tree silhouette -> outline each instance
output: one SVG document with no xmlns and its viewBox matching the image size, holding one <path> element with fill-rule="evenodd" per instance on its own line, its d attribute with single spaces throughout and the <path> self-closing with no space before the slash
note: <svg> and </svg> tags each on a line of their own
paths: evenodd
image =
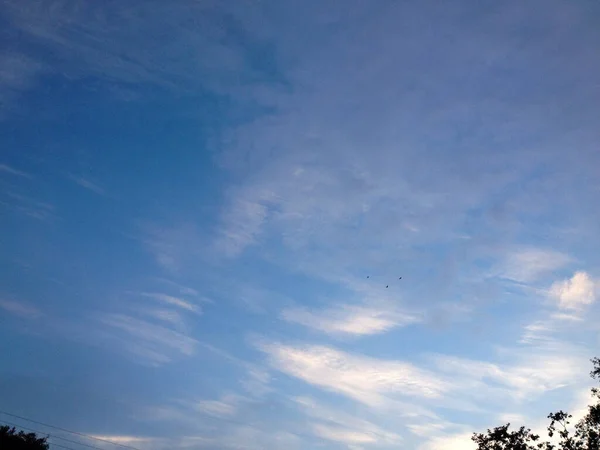
<svg viewBox="0 0 600 450">
<path fill-rule="evenodd" d="M 570 425 L 571 415 L 563 411 L 552 413 L 548 416 L 550 423 L 548 427 L 548 438 L 556 438 L 554 442 L 540 440 L 540 436 L 532 433 L 530 429 L 522 427 L 514 431 L 509 430 L 510 424 L 494 428 L 493 430 L 488 429 L 486 433 L 475 433 L 471 439 L 477 444 L 477 450 L 600 450 L 600 390 L 596 388 L 591 388 L 592 397 L 596 403 L 588 406 L 588 410 L 584 417 L 571 428 Z M 600 381 L 600 358 L 592 358 L 593 369 L 589 375 L 594 379 Z"/>
<path fill-rule="evenodd" d="M 17 431 L 14 427 L 4 426 L 0 426 L 0 449 L 5 450 L 48 450 L 49 446 L 47 442 L 47 438 L 38 438 L 35 433 L 26 433 L 22 431 Z"/>
</svg>

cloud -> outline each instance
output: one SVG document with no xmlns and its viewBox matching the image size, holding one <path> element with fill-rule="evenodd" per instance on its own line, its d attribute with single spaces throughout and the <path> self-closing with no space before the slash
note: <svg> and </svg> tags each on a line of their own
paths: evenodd
<svg viewBox="0 0 600 450">
<path fill-rule="evenodd" d="M 250 395 L 257 398 L 262 397 L 273 390 L 269 385 L 271 381 L 270 373 L 266 370 L 249 364 L 243 364 L 247 371 L 244 375 L 241 381 L 242 386 L 248 393 Z"/>
<path fill-rule="evenodd" d="M 41 311 L 37 308 L 33 306 L 23 302 L 19 302 L 11 300 L 5 299 L 0 299 L 0 308 L 11 314 L 25 318 L 30 319 L 34 319 L 39 317 L 42 315 Z"/>
<path fill-rule="evenodd" d="M 559 252 L 536 248 L 523 248 L 512 252 L 508 256 L 500 272 L 500 276 L 521 283 L 531 283 L 537 281 L 542 276 L 562 268 L 570 262 L 571 258 Z"/>
<path fill-rule="evenodd" d="M 238 450 L 242 448 L 250 450 L 261 450 L 266 448 L 277 450 L 298 449 L 299 438 L 291 433 L 261 429 L 256 427 L 237 425 L 220 429 L 220 436 L 213 436 L 208 433 L 204 436 L 200 433 L 188 435 L 179 435 L 172 437 L 165 437 L 122 435 L 91 435 L 92 437 L 127 446 L 147 448 L 151 450 L 178 449 L 195 449 L 199 448 L 216 449 L 227 449 Z M 96 440 L 90 439 L 90 444 L 104 448 L 109 448 Z"/>
<path fill-rule="evenodd" d="M 14 208 L 18 212 L 34 219 L 42 221 L 48 221 L 54 217 L 55 209 L 54 205 L 44 201 L 40 201 L 34 198 L 14 192 L 9 191 L 4 193 L 15 202 L 9 205 Z"/>
<path fill-rule="evenodd" d="M 407 425 L 407 428 L 414 434 L 421 437 L 429 437 L 437 435 L 444 431 L 447 427 L 447 425 L 443 423 L 435 422 L 437 423 L 412 423 Z"/>
<path fill-rule="evenodd" d="M 597 282 L 592 279 L 586 272 L 580 271 L 574 274 L 570 279 L 553 283 L 549 291 L 550 296 L 557 300 L 559 308 L 569 310 L 579 310 L 591 304 L 596 300 Z"/>
<path fill-rule="evenodd" d="M 296 397 L 293 400 L 307 416 L 317 421 L 312 427 L 313 432 L 319 437 L 336 442 L 351 444 L 397 444 L 402 440 L 401 436 L 396 433 L 390 432 L 371 422 L 360 418 L 355 415 L 340 410 L 327 407 L 323 405 L 311 398 L 303 397 Z"/>
<path fill-rule="evenodd" d="M 14 51 L 10 54 L 0 55 L 1 66 L 0 80 L 8 93 L 19 92 L 35 86 L 39 73 L 64 74 L 71 79 L 94 77 L 109 84 L 113 91 L 128 85 L 152 85 L 178 93 L 191 93 L 203 88 L 219 93 L 237 83 L 262 86 L 265 81 L 277 82 L 273 70 L 264 70 L 260 64 L 253 64 L 246 54 L 253 51 L 268 55 L 261 28 L 247 26 L 247 21 L 256 20 L 259 12 L 250 7 L 234 8 L 223 4 L 218 9 L 207 3 L 186 1 L 177 6 L 147 5 L 128 0 L 115 4 L 91 5 L 85 2 L 57 0 L 51 3 L 33 2 L 27 9 L 17 0 L 6 0 L 1 6 L 9 41 Z M 207 58 L 190 58 L 189 54 L 204 54 Z M 25 43 L 31 43 L 39 51 L 35 53 Z M 243 93 L 241 87 L 239 96 L 250 96 L 249 92 Z M 129 23 L 128 27 L 116 26 L 122 22 Z M 196 17 L 194 24 L 190 23 L 188 17 Z M 47 54 L 54 54 L 58 58 L 49 58 Z M 152 51 L 139 51 L 149 47 Z"/>
<path fill-rule="evenodd" d="M 126 435 L 88 435 L 92 438 L 119 444 L 126 445 L 146 444 L 150 443 L 156 439 L 149 437 L 145 437 Z"/>
<path fill-rule="evenodd" d="M 199 294 L 197 290 L 190 287 L 179 284 L 167 279 L 163 278 L 157 278 L 157 280 L 168 285 L 177 289 L 181 295 L 185 295 L 198 296 Z"/>
<path fill-rule="evenodd" d="M 189 223 L 185 223 L 176 226 L 168 227 L 163 227 L 150 224 L 142 224 L 141 229 L 142 235 L 140 240 L 149 253 L 155 258 L 157 264 L 167 271 L 173 273 L 178 273 L 191 261 L 197 262 L 196 258 L 200 259 L 204 249 L 204 241 L 201 237 L 195 225 Z"/>
<path fill-rule="evenodd" d="M 142 308 L 144 307 L 138 309 L 139 314 L 140 313 L 164 322 L 171 325 L 177 329 L 181 330 L 185 329 L 185 323 L 183 318 L 181 314 L 177 311 L 172 310 L 168 309 L 154 308 Z"/>
<path fill-rule="evenodd" d="M 160 293 L 141 293 L 140 296 L 151 298 L 159 301 L 191 312 L 200 313 L 201 311 L 200 307 L 184 299 Z"/>
<path fill-rule="evenodd" d="M 33 177 L 29 174 L 25 172 L 16 169 L 12 167 L 5 164 L 0 164 L 0 172 L 8 173 L 8 174 L 17 176 L 25 178 L 31 178 Z"/>
<path fill-rule="evenodd" d="M 159 365 L 169 362 L 176 356 L 190 356 L 194 354 L 198 343 L 195 339 L 185 334 L 157 324 L 125 314 L 104 314 L 97 319 L 106 327 L 109 337 L 114 336 L 119 337 L 120 347 L 132 353 L 142 361 L 155 365 Z M 122 333 L 115 335 L 114 331 Z"/>
<path fill-rule="evenodd" d="M 232 417 L 238 412 L 238 405 L 241 399 L 238 395 L 225 395 L 219 400 L 204 400 L 196 402 L 194 406 L 196 410 L 209 415 L 217 417 Z"/>
<path fill-rule="evenodd" d="M 586 360 L 578 349 L 564 345 L 557 348 L 551 347 L 547 348 L 543 346 L 512 348 L 506 351 L 511 354 L 511 359 L 503 364 L 472 360 L 454 356 L 440 355 L 433 357 L 434 361 L 440 372 L 454 380 L 454 386 L 459 398 L 480 400 L 486 398 L 489 404 L 510 400 L 516 402 L 533 399 L 540 396 L 549 391 L 576 384 L 581 377 L 582 369 L 586 364 Z"/>
<path fill-rule="evenodd" d="M 69 175 L 69 179 L 71 179 L 75 183 L 80 186 L 86 189 L 99 195 L 105 195 L 105 190 L 101 187 L 88 179 L 80 176 Z"/>
<path fill-rule="evenodd" d="M 292 432 L 285 431 L 273 430 L 272 424 L 266 424 L 260 427 L 244 425 L 239 425 L 228 427 L 217 437 L 213 438 L 208 441 L 216 448 L 223 448 L 257 450 L 271 449 L 276 450 L 299 449 L 305 448 L 297 435 Z"/>
<path fill-rule="evenodd" d="M 380 334 L 396 327 L 409 325 L 420 321 L 418 317 L 398 311 L 357 306 L 342 305 L 317 312 L 311 311 L 301 308 L 292 308 L 284 310 L 280 315 L 284 320 L 318 330 L 332 335 L 343 334 L 359 336 L 364 335 Z"/>
<path fill-rule="evenodd" d="M 527 418 L 523 415 L 522 414 L 508 413 L 503 413 L 505 414 L 500 414 L 498 418 L 500 422 L 504 424 L 506 423 L 510 423 L 517 426 L 521 426 L 527 422 Z"/>
<path fill-rule="evenodd" d="M 458 400 L 496 408 L 484 399 L 523 400 L 567 383 L 573 361 L 555 354 L 504 363 L 492 358 L 479 362 L 467 356 L 487 350 L 491 331 L 478 308 L 461 308 L 470 295 L 468 279 L 485 278 L 479 261 L 496 257 L 516 241 L 529 244 L 508 258 L 500 275 L 522 283 L 536 283 L 569 263 L 562 254 L 534 247 L 565 229 L 599 223 L 591 205 L 598 168 L 596 109 L 598 103 L 596 46 L 596 31 L 583 8 L 571 5 L 540 8 L 540 2 L 504 8 L 475 8 L 461 1 L 436 9 L 426 2 L 345 2 L 341 9 L 310 1 L 291 15 L 285 2 L 232 7 L 225 2 L 110 2 L 5 0 L 0 7 L 10 35 L 39 51 L 39 62 L 69 80 L 139 86 L 142 93 L 176 91 L 180 100 L 198 92 L 223 95 L 237 119 L 214 131 L 219 162 L 236 185 L 227 192 L 216 225 L 209 231 L 190 224 L 151 228 L 144 235 L 145 247 L 163 270 L 199 272 L 212 265 L 216 252 L 233 260 L 246 252 L 259 258 L 244 262 L 264 280 L 313 298 L 315 278 L 361 293 L 351 281 L 368 273 L 388 277 L 401 269 L 410 273 L 402 296 L 431 310 L 440 302 L 459 302 L 456 317 L 468 309 L 483 332 L 474 337 L 463 323 L 437 339 L 421 328 L 400 330 L 416 360 L 428 349 L 451 348 L 464 357 L 432 372 L 407 361 L 383 360 L 326 346 L 271 343 L 261 345 L 273 370 L 375 409 L 403 397 L 417 406 L 423 401 L 456 408 Z M 122 314 L 105 316 L 103 326 L 118 338 L 119 346 L 157 364 L 192 354 L 199 344 L 181 330 L 171 330 L 177 318 L 192 310 L 186 293 L 174 291 L 174 295 L 149 293 L 160 305 L 152 319 Z M 363 306 L 326 305 L 322 310 L 285 309 L 284 319 L 331 334 L 359 336 L 382 333 L 405 322 L 402 316 L 367 304 Z M 333 439 L 366 439 L 373 435 L 362 428 L 313 418 L 321 428 L 313 429 Z M 285 447 L 263 439 L 266 434 L 243 428 L 230 443 L 267 448 Z M 13 91 L 30 88 L 29 82 L 13 73 L 1 77 Z M 492 319 L 511 326 L 517 319 L 509 307 Z M 270 88 L 284 62 L 286 89 Z M 262 373 L 255 377 L 258 386 L 277 381 Z M 251 112 L 236 107 L 250 97 L 255 100 Z M 16 56 L 13 66 L 36 75 Z M 546 379 L 535 372 L 536 365 L 557 379 Z M 168 205 L 165 214 L 176 218 L 176 205 Z M 272 79 L 259 65 L 274 67 Z M 288 275 L 311 275 L 308 283 Z M 442 448 L 451 448 L 453 437 L 447 436 Z M 241 327 L 258 325 L 239 317 Z M 380 334 L 382 349 L 393 346 Z M 489 282 L 481 290 L 489 303 Z M 580 244 L 581 235 L 573 234 L 571 243 Z M 500 339 L 510 340 L 507 325 Z M 454 308 L 439 308 L 443 317 Z"/>
<path fill-rule="evenodd" d="M 441 396 L 448 387 L 444 381 L 433 374 L 402 361 L 388 361 L 347 353 L 325 346 L 308 346 L 298 347 L 276 343 L 261 343 L 258 348 L 268 355 L 269 364 L 274 368 L 284 373 L 329 391 L 336 392 L 372 407 L 380 407 L 386 404 L 388 395 L 418 398 L 436 398 Z"/>
<path fill-rule="evenodd" d="M 268 192 L 259 194 L 257 199 L 252 199 L 246 200 L 241 197 L 235 197 L 230 207 L 226 209 L 222 218 L 223 225 L 219 232 L 219 236 L 216 242 L 216 250 L 226 256 L 231 257 L 239 255 L 245 248 L 257 242 L 258 237 L 261 231 L 268 214 L 268 207 L 265 203 L 271 196 Z"/>
<path fill-rule="evenodd" d="M 473 433 L 466 432 L 461 433 L 451 434 L 435 437 L 427 441 L 422 445 L 417 448 L 420 450 L 475 450 L 476 446 L 471 439 Z"/>
<path fill-rule="evenodd" d="M 369 434 L 361 432 L 344 427 L 336 427 L 319 424 L 313 426 L 314 433 L 318 436 L 322 438 L 336 442 L 351 444 L 372 444 L 377 442 L 377 438 Z"/>
</svg>

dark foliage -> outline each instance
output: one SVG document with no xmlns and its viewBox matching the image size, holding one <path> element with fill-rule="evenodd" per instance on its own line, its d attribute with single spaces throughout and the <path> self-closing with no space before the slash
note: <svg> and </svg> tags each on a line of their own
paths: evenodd
<svg viewBox="0 0 600 450">
<path fill-rule="evenodd" d="M 22 431 L 17 431 L 14 427 L 12 428 L 8 426 L 0 426 L 0 449 L 5 450 L 48 450 L 49 446 L 47 442 L 47 438 L 39 438 L 33 433 L 26 433 Z"/>
<path fill-rule="evenodd" d="M 591 390 L 595 403 L 588 406 L 588 412 L 581 420 L 571 427 L 571 415 L 563 411 L 552 413 L 548 416 L 550 423 L 548 427 L 548 438 L 555 438 L 553 442 L 540 440 L 540 436 L 532 433 L 530 429 L 523 427 L 514 431 L 510 431 L 510 424 L 494 428 L 484 433 L 474 434 L 472 438 L 477 445 L 477 450 L 600 450 L 600 389 L 594 388 Z M 600 358 L 592 358 L 593 368 L 590 374 L 593 379 L 600 381 Z"/>
</svg>

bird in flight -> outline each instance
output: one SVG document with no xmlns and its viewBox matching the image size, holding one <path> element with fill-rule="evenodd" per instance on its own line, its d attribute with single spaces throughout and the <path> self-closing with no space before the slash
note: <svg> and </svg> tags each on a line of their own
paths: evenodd
<svg viewBox="0 0 600 450">
<path fill-rule="evenodd" d="M 367 275 L 366 278 L 369 279 L 370 277 L 370 275 Z M 399 280 L 403 280 L 402 279 L 401 275 L 400 277 L 398 277 Z M 386 285 L 385 288 L 388 289 L 389 287 L 389 285 Z"/>
</svg>

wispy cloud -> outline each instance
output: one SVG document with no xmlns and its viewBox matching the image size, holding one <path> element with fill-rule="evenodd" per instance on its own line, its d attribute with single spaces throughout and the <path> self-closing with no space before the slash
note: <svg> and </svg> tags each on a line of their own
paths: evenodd
<svg viewBox="0 0 600 450">
<path fill-rule="evenodd" d="M 471 432 L 463 432 L 461 433 L 449 434 L 435 437 L 427 441 L 419 447 L 419 450 L 475 450 L 476 446 L 471 440 L 472 434 Z"/>
<path fill-rule="evenodd" d="M 152 254 L 158 265 L 167 271 L 173 273 L 177 273 L 191 261 L 197 261 L 202 254 L 204 240 L 199 234 L 196 226 L 192 224 L 187 223 L 171 227 L 163 227 L 150 224 L 146 224 L 142 225 L 142 233 L 140 239 L 145 248 Z"/>
<path fill-rule="evenodd" d="M 533 398 L 549 391 L 576 383 L 587 361 L 581 354 L 573 353 L 566 349 L 562 351 L 545 351 L 541 348 L 533 349 L 511 349 L 513 360 L 507 363 L 499 364 L 442 355 L 435 357 L 435 362 L 441 372 L 451 376 L 456 381 L 455 387 L 465 399 L 476 397 L 487 397 L 490 402 L 495 402 L 502 399 L 511 398 L 516 401 Z"/>
<path fill-rule="evenodd" d="M 121 347 L 133 354 L 142 361 L 155 365 L 167 363 L 175 356 L 190 356 L 194 354 L 198 343 L 195 339 L 181 332 L 126 314 L 106 314 L 99 317 L 98 319 L 109 333 L 109 337 L 114 336 L 118 338 Z"/>
<path fill-rule="evenodd" d="M 161 282 L 177 289 L 181 295 L 187 295 L 198 296 L 199 292 L 195 289 L 172 281 L 164 278 L 157 278 L 157 280 Z"/>
<path fill-rule="evenodd" d="M 97 184 L 84 177 L 70 174 L 69 179 L 78 185 L 86 189 L 99 195 L 105 195 L 105 190 Z"/>
<path fill-rule="evenodd" d="M 203 400 L 195 403 L 194 408 L 198 411 L 216 417 L 232 417 L 237 413 L 239 404 L 241 399 L 238 395 L 224 395 L 220 400 Z"/>
<path fill-rule="evenodd" d="M 380 309 L 360 306 L 346 305 L 341 305 L 320 311 L 312 311 L 302 308 L 292 308 L 284 310 L 281 315 L 284 320 L 302 325 L 326 333 L 336 335 L 353 335 L 357 336 L 383 333 L 393 328 L 416 323 L 421 320 L 417 316 L 390 309 Z"/>
<path fill-rule="evenodd" d="M 141 307 L 137 309 L 139 313 L 159 320 L 171 325 L 180 330 L 185 329 L 185 323 L 183 318 L 181 314 L 177 311 L 169 309 L 163 308 L 145 308 Z"/>
<path fill-rule="evenodd" d="M 260 86 L 272 71 L 265 71 L 259 66 L 248 67 L 244 52 L 264 46 L 258 30 L 248 29 L 245 25 L 255 13 L 245 8 L 232 8 L 225 5 L 217 9 L 203 3 L 185 2 L 175 7 L 150 7 L 131 3 L 105 4 L 99 7 L 57 0 L 50 5 L 36 2 L 25 9 L 19 1 L 10 0 L 2 4 L 2 11 L 10 30 L 21 34 L 25 40 L 34 42 L 44 50 L 34 54 L 18 42 L 13 42 L 14 52 L 5 56 L 0 81 L 4 81 L 3 88 L 9 92 L 19 92 L 35 86 L 39 73 L 66 73 L 70 78 L 77 79 L 91 75 L 103 80 L 113 80 L 119 83 L 141 83 L 157 86 L 177 92 L 187 92 L 202 86 L 221 92 L 235 80 Z M 117 21 L 126 21 L 131 25 L 125 29 L 113 26 L 115 22 L 106 20 L 104 13 L 112 15 Z M 146 42 L 152 44 L 152 52 L 140 52 L 140 36 L 146 36 Z M 211 55 L 209 60 L 189 58 L 187 51 L 199 54 Z M 230 33 L 238 33 L 244 36 L 239 42 L 235 39 L 222 40 Z M 56 60 L 47 58 L 45 52 L 51 52 L 61 56 Z M 157 25 L 166 39 L 155 38 Z M 192 26 L 186 19 L 193 15 L 198 22 Z M 159 62 L 167 55 L 172 64 L 165 65 Z"/>
<path fill-rule="evenodd" d="M 311 398 L 305 397 L 296 397 L 293 400 L 306 415 L 315 421 L 312 427 L 312 431 L 318 436 L 325 439 L 340 443 L 351 444 L 398 444 L 402 439 L 400 435 L 394 432 L 390 432 L 371 422 L 357 417 L 346 412 L 327 407 L 323 405 Z"/>
<path fill-rule="evenodd" d="M 3 172 L 8 174 L 17 176 L 25 178 L 32 178 L 32 175 L 28 173 L 16 169 L 8 165 L 4 164 L 0 164 L 0 172 Z"/>
<path fill-rule="evenodd" d="M 564 267 L 573 260 L 570 257 L 557 251 L 529 247 L 515 250 L 509 253 L 500 270 L 500 276 L 521 283 L 531 283 L 537 281 L 541 276 L 549 274 Z"/>
<path fill-rule="evenodd" d="M 262 193 L 257 200 L 253 198 L 248 200 L 241 198 L 235 198 L 230 208 L 226 210 L 223 219 L 223 226 L 219 231 L 219 236 L 216 243 L 216 248 L 218 252 L 230 257 L 239 255 L 246 247 L 257 242 L 258 237 L 262 229 L 263 224 L 266 219 L 268 211 L 268 207 L 264 202 L 271 196 L 267 193 Z"/>
<path fill-rule="evenodd" d="M 372 444 L 377 442 L 377 438 L 370 434 L 354 430 L 350 428 L 339 426 L 334 426 L 319 424 L 315 424 L 313 427 L 314 433 L 318 436 L 325 439 L 341 443 L 352 444 Z"/>
<path fill-rule="evenodd" d="M 388 361 L 347 353 L 327 346 L 293 346 L 276 343 L 259 343 L 259 349 L 266 353 L 271 367 L 291 376 L 333 392 L 339 393 L 360 402 L 374 407 L 385 406 L 387 395 L 422 398 L 439 398 L 449 387 L 445 382 L 434 374 L 403 361 Z"/>
<path fill-rule="evenodd" d="M 34 319 L 39 317 L 43 314 L 39 309 L 25 302 L 19 301 L 19 302 L 3 298 L 0 298 L 0 309 L 17 316 L 29 319 Z"/>
<path fill-rule="evenodd" d="M 139 295 L 143 297 L 151 298 L 159 301 L 191 312 L 200 313 L 201 311 L 199 306 L 191 302 L 181 298 L 161 293 L 140 293 Z"/>
<path fill-rule="evenodd" d="M 155 440 L 155 439 L 151 437 L 147 437 L 126 435 L 99 435 L 89 435 L 94 439 L 98 439 L 114 443 L 126 445 L 133 445 L 148 444 Z M 97 440 L 94 444 L 98 445 Z"/>
<path fill-rule="evenodd" d="M 5 194 L 12 200 L 9 204 L 15 211 L 37 220 L 44 221 L 48 221 L 55 217 L 55 206 L 52 204 L 45 201 L 40 201 L 31 197 L 10 191 Z"/>
<path fill-rule="evenodd" d="M 226 100 L 228 113 L 213 127 L 217 160 L 224 173 L 208 196 L 220 203 L 217 215 L 196 221 L 197 210 L 178 211 L 183 202 L 142 209 L 177 221 L 143 228 L 141 242 L 159 268 L 204 289 L 203 277 L 218 285 L 212 271 L 223 274 L 225 289 L 213 288 L 224 298 L 234 298 L 264 314 L 257 321 L 228 306 L 205 312 L 245 331 L 258 328 L 270 337 L 272 322 L 282 335 L 258 343 L 267 367 L 243 362 L 240 335 L 227 336 L 232 361 L 241 372 L 218 381 L 240 383 L 246 396 L 270 402 L 282 395 L 320 395 L 319 401 L 297 400 L 308 421 L 306 431 L 333 446 L 397 445 L 398 438 L 432 438 L 423 449 L 463 449 L 470 435 L 444 418 L 460 410 L 459 420 L 496 414 L 503 407 L 539 400 L 544 394 L 569 392 L 585 360 L 580 349 L 564 344 L 563 327 L 592 322 L 581 313 L 597 298 L 588 272 L 552 284 L 575 261 L 595 258 L 595 241 L 571 230 L 595 231 L 599 217 L 592 207 L 598 196 L 598 82 L 597 33 L 588 8 L 565 2 L 538 2 L 493 8 L 473 8 L 472 2 L 455 2 L 436 9 L 426 2 L 369 2 L 349 0 L 339 9 L 309 0 L 291 14 L 285 1 L 232 6 L 227 2 L 112 2 L 3 0 L 0 9 L 14 51 L 0 53 L 0 100 L 35 87 L 39 73 L 59 74 L 65 80 L 93 80 L 94 86 L 121 85 L 145 95 L 177 93 L 173 107 L 202 91 Z M 122 312 L 103 314 L 95 322 L 115 346 L 154 366 L 184 357 L 194 371 L 197 350 L 204 345 L 184 326 L 187 318 L 199 319 L 201 297 L 195 288 L 174 285 L 146 288 Z M 197 435 L 142 444 L 175 448 L 172 444 L 221 448 L 313 448 L 288 431 L 274 432 L 273 421 L 263 427 L 222 425 L 218 437 Z M 201 400 L 198 410 L 222 420 L 240 413 L 234 396 Z M 528 286 L 531 301 L 505 302 L 490 314 L 494 288 L 505 301 L 506 280 Z M 410 431 L 389 432 L 384 415 L 402 403 L 410 405 Z M 432 322 L 459 321 L 468 313 L 472 320 L 435 337 L 421 324 L 420 313 Z M 388 290 L 360 285 L 359 278 L 395 279 L 406 272 L 408 282 Z M 315 330 L 315 344 L 285 340 L 292 323 Z M 277 299 L 293 296 L 301 308 L 273 300 L 284 324 L 264 304 L 267 283 Z M 349 296 L 317 307 L 309 303 L 330 288 Z M 192 176 L 173 186 L 175 195 L 193 196 L 198 186 Z M 351 348 L 346 341 L 330 345 L 328 336 L 371 336 Z M 511 343 L 518 310 L 532 319 Z M 42 218 L 54 208 L 21 204 L 30 215 Z M 86 178 L 74 177 L 79 186 L 99 194 L 105 190 Z M 236 290 L 228 287 L 246 275 L 258 285 Z M 0 164 L 3 175 L 24 176 L 19 170 Z M 348 404 L 376 416 L 364 420 Z M 502 329 L 500 338 L 485 327 L 490 322 Z M 323 408 L 322 399 L 333 399 L 334 408 Z M 426 359 L 429 351 L 449 352 Z M 68 248 L 79 245 L 71 233 Z M 133 256 L 124 262 L 133 273 Z M 500 352 L 493 337 L 507 346 Z M 554 303 L 539 305 L 539 297 Z M 221 186 L 233 178 L 235 186 Z"/>
</svg>

